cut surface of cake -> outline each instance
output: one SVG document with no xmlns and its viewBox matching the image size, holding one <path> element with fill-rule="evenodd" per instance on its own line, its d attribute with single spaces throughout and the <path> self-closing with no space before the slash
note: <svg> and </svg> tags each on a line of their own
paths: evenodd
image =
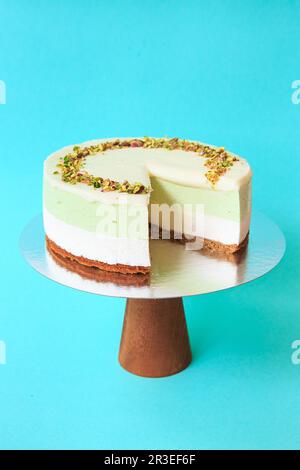
<svg viewBox="0 0 300 470">
<path fill-rule="evenodd" d="M 249 231 L 251 208 L 251 170 L 246 160 L 225 150 L 197 142 L 178 139 L 161 139 L 145 137 L 95 140 L 78 145 L 65 147 L 49 156 L 44 163 L 44 184 L 43 211 L 44 225 L 48 246 L 60 256 L 68 257 L 88 266 L 95 266 L 105 270 L 124 273 L 147 273 L 150 269 L 149 237 L 156 233 L 152 228 L 156 226 L 175 238 L 189 240 L 190 249 L 199 249 L 193 240 L 200 240 L 205 247 L 221 252 L 230 253 L 237 251 L 246 243 Z M 149 222 L 152 227 L 149 236 Z"/>
</svg>

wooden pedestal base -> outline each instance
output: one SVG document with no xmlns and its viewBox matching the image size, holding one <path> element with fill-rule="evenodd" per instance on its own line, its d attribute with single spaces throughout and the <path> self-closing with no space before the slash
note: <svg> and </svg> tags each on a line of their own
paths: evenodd
<svg viewBox="0 0 300 470">
<path fill-rule="evenodd" d="M 173 298 L 171 299 L 128 299 L 127 302 L 122 335 L 119 354 L 119 361 L 123 368 L 132 373 L 146 377 L 162 377 L 171 375 L 179 372 L 186 368 L 190 363 L 192 358 L 182 300 L 182 298 Z"/>
</svg>

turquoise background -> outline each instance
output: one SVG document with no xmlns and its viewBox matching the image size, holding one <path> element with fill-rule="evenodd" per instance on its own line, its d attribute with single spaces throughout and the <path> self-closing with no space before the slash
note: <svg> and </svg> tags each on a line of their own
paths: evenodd
<svg viewBox="0 0 300 470">
<path fill-rule="evenodd" d="M 299 188 L 300 184 L 299 155 L 300 105 L 291 104 L 292 82 L 300 78 L 300 1 L 279 1 L 108 0 L 104 1 L 54 0 L 0 0 L 0 79 L 6 82 L 8 103 L 0 106 L 1 203 L 1 288 L 0 339 L 7 343 L 7 365 L 0 365 L 0 448 L 112 448 L 167 448 L 171 449 L 234 448 L 300 448 L 300 367 L 291 363 L 291 342 L 300 338 L 299 271 Z M 287 240 L 287 253 L 281 264 L 265 277 L 242 287 L 210 295 L 184 299 L 194 356 L 193 364 L 179 375 L 159 380 L 143 379 L 127 373 L 118 365 L 117 356 L 125 300 L 98 297 L 56 285 L 27 267 L 19 252 L 18 241 L 23 227 L 41 208 L 42 162 L 46 155 L 64 145 L 89 139 L 120 135 L 164 135 L 194 138 L 224 146 L 247 157 L 254 170 L 254 205 L 276 221 L 284 232 Z"/>
</svg>

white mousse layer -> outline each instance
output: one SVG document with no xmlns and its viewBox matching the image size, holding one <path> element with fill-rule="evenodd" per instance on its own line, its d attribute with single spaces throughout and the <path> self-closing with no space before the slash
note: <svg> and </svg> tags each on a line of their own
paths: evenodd
<svg viewBox="0 0 300 470">
<path fill-rule="evenodd" d="M 244 219 L 242 223 L 214 216 L 204 216 L 195 214 L 193 218 L 187 222 L 187 227 L 196 226 L 198 230 L 191 231 L 187 230 L 184 235 L 208 239 L 222 244 L 229 245 L 240 244 L 245 238 L 249 229 L 249 220 Z M 163 223 L 162 222 L 161 227 L 163 230 L 168 231 L 170 226 Z M 179 233 L 176 229 L 174 226 L 174 232 Z M 170 229 L 173 229 L 172 224 Z M 186 216 L 185 220 L 189 218 Z"/>
<path fill-rule="evenodd" d="M 56 218 L 44 207 L 43 214 L 45 232 L 49 239 L 65 250 L 75 255 L 110 264 L 122 264 L 132 266 L 150 266 L 149 245 L 148 240 L 141 240 L 106 236 L 100 233 L 90 232 L 68 224 Z"/>
</svg>

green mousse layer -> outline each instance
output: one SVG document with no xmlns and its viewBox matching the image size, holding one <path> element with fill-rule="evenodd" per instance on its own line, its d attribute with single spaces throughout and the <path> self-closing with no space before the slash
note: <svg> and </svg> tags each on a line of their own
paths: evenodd
<svg viewBox="0 0 300 470">
<path fill-rule="evenodd" d="M 164 203 L 168 204 L 170 206 L 176 203 L 185 204 L 204 204 L 204 214 L 234 221 L 239 221 L 241 208 L 240 195 L 238 190 L 230 191 L 219 191 L 203 188 L 186 187 L 155 177 L 151 177 L 151 184 L 153 191 L 151 194 L 151 203 L 159 204 Z"/>
<path fill-rule="evenodd" d="M 65 191 L 51 184 L 45 178 L 44 183 L 44 206 L 52 215 L 66 223 L 90 232 L 96 232 L 107 236 L 122 237 L 137 239 L 148 239 L 148 210 L 147 206 L 139 206 L 111 204 L 105 204 L 95 201 L 86 200 L 79 195 L 71 192 Z"/>
<path fill-rule="evenodd" d="M 91 232 L 101 233 L 112 236 L 117 236 L 138 239 L 148 239 L 148 206 L 140 206 L 129 205 L 127 209 L 127 227 L 125 233 L 123 229 L 124 223 L 124 213 L 120 213 L 120 204 L 106 204 L 85 199 L 80 195 L 62 189 L 52 184 L 45 177 L 44 184 L 44 204 L 46 208 L 52 215 L 66 223 Z M 241 216 L 246 211 L 248 184 L 242 190 L 226 191 L 218 191 L 207 189 L 182 186 L 156 177 L 151 177 L 151 183 L 153 190 L 151 194 L 151 204 L 167 204 L 171 206 L 176 203 L 185 204 L 204 204 L 204 215 L 235 221 L 239 221 Z M 132 232 L 130 226 L 131 222 L 139 225 L 138 231 L 134 225 Z M 103 223 L 106 216 L 107 224 Z"/>
</svg>

